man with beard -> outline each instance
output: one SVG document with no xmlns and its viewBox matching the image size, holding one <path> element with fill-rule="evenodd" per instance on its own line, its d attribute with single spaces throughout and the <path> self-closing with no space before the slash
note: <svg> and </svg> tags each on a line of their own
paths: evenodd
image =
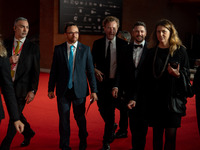
<svg viewBox="0 0 200 150">
<path fill-rule="evenodd" d="M 87 146 L 87 137 L 88 135 L 86 126 L 85 109 L 86 96 L 88 96 L 89 94 L 88 82 L 91 90 L 91 94 L 90 98 L 94 101 L 98 100 L 96 95 L 97 89 L 93 63 L 91 54 L 90 47 L 83 44 L 78 41 L 79 37 L 79 30 L 77 25 L 73 23 L 66 24 L 65 30 L 66 42 L 56 46 L 54 51 L 53 60 L 50 73 L 48 89 L 48 96 L 51 100 L 55 97 L 54 92 L 56 86 L 57 103 L 58 107 L 59 119 L 60 149 L 65 150 L 71 150 L 69 145 L 70 139 L 70 108 L 72 104 L 75 119 L 79 128 L 79 140 L 80 138 L 79 150 L 85 150 Z"/>
<path fill-rule="evenodd" d="M 133 43 L 130 44 L 123 48 L 123 50 L 121 53 L 119 70 L 117 76 L 117 81 L 116 86 L 121 84 L 123 89 L 125 92 L 125 96 L 128 101 L 128 108 L 130 109 L 129 114 L 130 128 L 132 136 L 132 148 L 135 150 L 144 150 L 145 145 L 146 141 L 146 136 L 148 128 L 148 126 L 146 118 L 146 104 L 143 98 L 143 94 L 141 89 L 142 87 L 140 83 L 142 74 L 141 72 L 143 67 L 145 57 L 147 52 L 147 48 L 145 39 L 147 32 L 145 23 L 140 21 L 138 21 L 134 24 L 132 32 Z M 112 93 L 114 97 L 117 97 L 118 93 L 118 89 L 114 88 Z"/>
</svg>

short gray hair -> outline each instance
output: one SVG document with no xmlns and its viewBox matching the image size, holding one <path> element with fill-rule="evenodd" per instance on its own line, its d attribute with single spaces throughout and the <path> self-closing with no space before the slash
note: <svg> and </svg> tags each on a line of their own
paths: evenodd
<svg viewBox="0 0 200 150">
<path fill-rule="evenodd" d="M 23 20 L 23 21 L 27 21 L 28 23 L 28 19 L 27 19 L 23 17 L 19 17 L 15 20 L 14 25 L 15 26 L 17 22 Z"/>
</svg>

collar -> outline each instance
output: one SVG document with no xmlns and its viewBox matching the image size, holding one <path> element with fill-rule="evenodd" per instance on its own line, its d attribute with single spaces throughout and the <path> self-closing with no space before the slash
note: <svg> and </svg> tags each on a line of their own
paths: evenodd
<svg viewBox="0 0 200 150">
<path fill-rule="evenodd" d="M 142 45 L 143 48 L 145 44 L 145 40 L 144 40 L 140 43 L 139 44 L 134 41 L 134 45 Z"/>
<path fill-rule="evenodd" d="M 114 40 L 108 40 L 106 37 L 106 43 L 108 46 L 109 41 L 111 41 L 111 43 L 116 43 L 116 36 L 112 39 Z"/>
<path fill-rule="evenodd" d="M 77 49 L 78 41 L 74 42 L 76 43 L 70 44 L 67 42 L 67 45 L 68 49 L 71 48 L 69 47 L 73 45 L 75 48 L 76 49 Z"/>
<path fill-rule="evenodd" d="M 20 41 L 21 43 L 25 43 L 24 42 L 26 39 L 26 37 L 25 37 L 20 40 L 19 40 L 14 37 L 14 43 L 17 43 L 15 42 Z"/>
</svg>

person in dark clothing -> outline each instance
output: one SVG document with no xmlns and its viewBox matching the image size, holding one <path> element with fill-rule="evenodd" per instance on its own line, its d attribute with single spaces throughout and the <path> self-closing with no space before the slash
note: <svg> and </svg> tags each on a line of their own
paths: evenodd
<svg viewBox="0 0 200 150">
<path fill-rule="evenodd" d="M 103 146 L 102 150 L 110 150 L 110 143 L 113 142 L 114 138 L 114 127 L 115 111 L 114 113 L 115 107 L 114 103 L 115 99 L 112 96 L 112 89 L 114 85 L 115 80 L 116 70 L 118 64 L 119 52 L 121 48 L 125 45 L 127 45 L 127 42 L 117 37 L 116 36 L 119 26 L 119 21 L 116 17 L 110 16 L 108 16 L 104 19 L 103 24 L 105 35 L 104 37 L 95 41 L 94 41 L 92 50 L 93 60 L 95 68 L 95 73 L 97 80 L 98 96 L 98 100 L 97 102 L 101 116 L 103 119 L 105 123 L 104 135 L 103 140 Z"/>
<path fill-rule="evenodd" d="M 144 70 L 143 75 L 143 94 L 147 103 L 147 108 L 148 120 L 149 126 L 153 127 L 153 150 L 163 150 L 163 134 L 165 131 L 165 137 L 164 150 L 175 150 L 176 144 L 176 134 L 177 128 L 181 127 L 181 119 L 185 114 L 186 106 L 185 108 L 186 100 L 186 93 L 183 89 L 184 81 L 184 77 L 189 78 L 189 61 L 186 49 L 182 44 L 181 40 L 179 39 L 178 34 L 172 22 L 166 19 L 161 19 L 156 25 L 151 35 L 148 45 L 149 50 L 146 58 Z M 181 113 L 175 112 L 171 109 L 171 102 L 175 96 L 175 98 L 180 98 L 183 102 L 181 107 L 182 111 Z"/>
<path fill-rule="evenodd" d="M 13 82 L 16 97 L 20 116 L 20 120 L 25 124 L 23 133 L 24 139 L 25 140 L 21 143 L 21 147 L 29 146 L 30 142 L 31 138 L 35 135 L 35 133 L 30 126 L 29 122 L 27 120 L 23 114 L 24 107 L 28 104 L 33 101 L 38 88 L 40 69 L 40 55 L 39 46 L 28 39 L 25 37 L 28 35 L 29 29 L 29 24 L 27 19 L 22 17 L 20 17 L 15 20 L 14 25 L 14 30 L 15 34 L 13 38 L 13 40 L 4 42 L 7 50 L 11 66 L 11 75 Z M 2 149 L 5 150 L 9 149 L 16 132 L 12 122 L 10 120 L 8 127 L 7 134 L 1 144 Z"/>
<path fill-rule="evenodd" d="M 143 94 L 141 91 L 140 83 L 142 74 L 141 69 L 142 71 L 147 52 L 147 43 L 145 39 L 147 32 L 146 26 L 144 22 L 138 21 L 134 24 L 132 31 L 132 34 L 133 42 L 127 46 L 123 47 L 123 48 L 121 52 L 120 63 L 117 75 L 117 80 L 116 87 L 121 84 L 122 89 L 119 89 L 125 91 L 125 97 L 126 97 L 129 110 L 129 116 L 130 128 L 132 136 L 132 148 L 135 150 L 144 150 L 146 141 L 146 137 L 148 126 L 147 121 L 145 118 L 146 105 L 143 99 L 142 98 Z M 113 96 L 117 95 L 118 91 L 118 89 L 114 88 L 113 91 Z"/>
</svg>

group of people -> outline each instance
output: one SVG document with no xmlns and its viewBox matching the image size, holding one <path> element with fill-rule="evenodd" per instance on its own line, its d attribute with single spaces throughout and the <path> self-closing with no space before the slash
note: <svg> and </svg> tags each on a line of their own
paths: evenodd
<svg viewBox="0 0 200 150">
<path fill-rule="evenodd" d="M 70 108 L 72 103 L 74 117 L 79 128 L 79 140 L 80 138 L 79 150 L 85 150 L 87 147 L 87 138 L 88 134 L 86 126 L 85 109 L 86 98 L 90 93 L 91 102 L 97 101 L 100 114 L 105 124 L 102 145 L 102 150 L 110 150 L 110 144 L 117 138 L 123 138 L 127 137 L 129 117 L 130 127 L 132 138 L 132 150 L 145 150 L 146 137 L 148 126 L 153 127 L 153 150 L 163 150 L 163 135 L 165 131 L 165 137 L 164 150 L 175 150 L 177 128 L 181 127 L 181 119 L 185 114 L 185 103 L 183 103 L 183 113 L 173 112 L 169 106 L 172 97 L 186 98 L 184 91 L 179 91 L 183 88 L 173 88 L 176 87 L 182 87 L 184 77 L 189 78 L 189 60 L 185 48 L 182 43 L 174 26 L 169 20 L 165 19 L 159 20 L 152 33 L 148 42 L 146 41 L 147 29 L 144 22 L 138 21 L 133 25 L 131 36 L 133 37 L 131 42 L 129 32 L 118 32 L 123 35 L 116 36 L 120 25 L 119 19 L 113 16 L 107 16 L 102 23 L 105 35 L 104 37 L 94 41 L 92 49 L 78 41 L 79 37 L 79 30 L 77 25 L 73 23 L 66 24 L 65 31 L 66 42 L 59 45 L 55 46 L 48 84 L 48 97 L 51 99 L 55 98 L 54 90 L 56 89 L 57 102 L 59 117 L 59 132 L 60 138 L 59 147 L 63 150 L 71 150 L 70 143 Z M 2 143 L 0 150 L 8 150 L 16 131 L 15 126 L 24 136 L 24 140 L 20 146 L 28 146 L 31 139 L 35 134 L 22 113 L 24 106 L 32 101 L 36 93 L 39 79 L 39 47 L 31 42 L 26 38 L 29 29 L 28 20 L 21 17 L 15 20 L 14 26 L 15 36 L 12 42 L 5 43 L 11 66 L 7 61 L 7 69 L 7 75 L 1 71 L 2 76 L 8 76 L 10 69 L 13 83 L 10 75 L 9 78 L 10 91 L 7 87 L 3 90 L 6 83 L 1 81 L 2 93 L 6 96 L 6 91 L 14 93 L 4 101 L 13 101 L 12 105 L 15 109 L 8 107 L 10 118 L 7 134 Z M 115 133 L 117 126 L 115 122 L 115 108 L 120 109 L 120 115 L 119 130 Z M 2 55 L 0 61 L 7 60 Z M 16 119 L 17 121 L 20 125 L 16 125 Z"/>
<path fill-rule="evenodd" d="M 107 16 L 103 21 L 102 25 L 105 33 L 104 37 L 94 41 L 91 53 L 89 47 L 84 45 L 78 41 L 79 35 L 79 30 L 77 25 L 72 23 L 66 25 L 65 31 L 66 41 L 60 45 L 56 46 L 54 51 L 53 60 L 50 73 L 48 89 L 48 95 L 50 99 L 55 98 L 54 91 L 56 86 L 56 91 L 58 106 L 59 118 L 60 148 L 63 150 L 70 150 L 70 107 L 72 102 L 73 108 L 74 116 L 79 128 L 79 136 L 80 140 L 79 149 L 84 150 L 87 148 L 87 138 L 88 134 L 86 129 L 85 106 L 86 97 L 89 93 L 88 85 L 90 86 L 92 102 L 97 101 L 100 114 L 105 124 L 103 139 L 102 150 L 110 150 L 110 144 L 117 138 L 127 138 L 128 116 L 130 121 L 130 127 L 132 135 L 132 150 L 144 150 L 146 141 L 146 137 L 148 126 L 153 127 L 153 150 L 162 150 L 163 146 L 163 134 L 165 131 L 165 139 L 164 150 L 175 150 L 176 134 L 177 128 L 181 126 L 181 117 L 185 115 L 185 103 L 180 107 L 183 108 L 182 113 L 174 112 L 169 105 L 173 97 L 178 98 L 184 101 L 187 97 L 184 91 L 179 91 L 182 89 L 184 82 L 183 78 L 189 78 L 189 60 L 185 48 L 182 43 L 174 26 L 169 20 L 165 19 L 160 20 L 156 25 L 148 43 L 146 41 L 147 29 L 144 22 L 139 21 L 134 24 L 131 35 L 133 40 L 131 43 L 128 32 L 118 32 L 122 35 L 117 36 L 119 25 L 119 19 L 113 16 Z M 120 109 L 120 117 L 119 130 L 115 133 L 117 126 L 115 122 L 115 108 Z M 125 38 L 122 34 L 126 34 Z"/>
</svg>

